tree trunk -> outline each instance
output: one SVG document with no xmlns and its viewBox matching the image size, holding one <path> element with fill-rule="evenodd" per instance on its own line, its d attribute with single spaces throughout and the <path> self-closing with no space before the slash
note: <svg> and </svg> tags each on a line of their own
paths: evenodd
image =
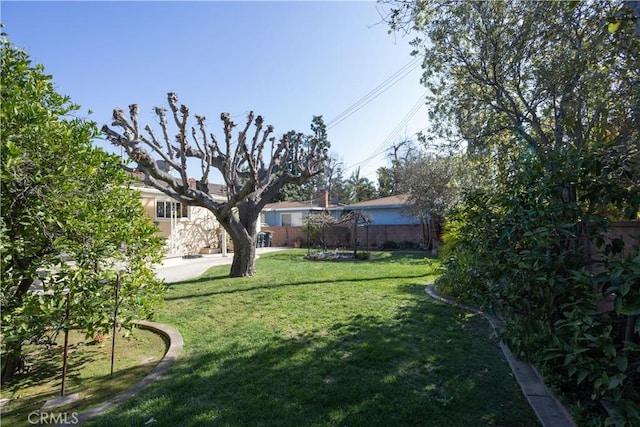
<svg viewBox="0 0 640 427">
<path fill-rule="evenodd" d="M 243 239 L 242 241 L 237 241 L 233 238 L 234 250 L 234 255 L 230 273 L 230 277 L 249 277 L 255 275 L 256 271 L 255 264 L 256 249 L 255 248 L 255 232 L 253 237 L 249 243 Z"/>
<path fill-rule="evenodd" d="M 21 369 L 23 361 L 22 358 L 22 342 L 14 342 L 6 345 L 6 351 L 2 358 L 0 383 L 12 380 L 15 374 Z M 29 277 L 20 280 L 17 288 L 10 302 L 7 306 L 3 306 L 2 310 L 11 312 L 22 304 L 23 298 L 33 283 L 33 279 Z M 22 259 L 17 261 L 19 271 L 28 271 L 28 260 Z"/>
<path fill-rule="evenodd" d="M 15 374 L 18 372 L 22 365 L 22 353 L 21 355 L 22 348 L 20 343 L 14 343 L 7 345 L 7 353 L 3 356 L 2 365 L 2 369 L 0 381 L 3 384 L 13 379 Z"/>
<path fill-rule="evenodd" d="M 427 221 L 423 215 L 420 215 L 420 220 L 422 231 L 423 237 L 423 244 L 424 250 L 428 251 L 433 249 L 433 236 L 431 228 L 432 217 Z"/>
<path fill-rule="evenodd" d="M 230 277 L 249 277 L 255 275 L 256 238 L 257 234 L 256 226 L 260 211 L 257 207 L 244 201 L 244 204 L 238 206 L 237 217 L 230 213 L 226 218 L 218 218 L 221 224 L 229 234 L 234 246 L 234 254 L 230 273 Z"/>
</svg>

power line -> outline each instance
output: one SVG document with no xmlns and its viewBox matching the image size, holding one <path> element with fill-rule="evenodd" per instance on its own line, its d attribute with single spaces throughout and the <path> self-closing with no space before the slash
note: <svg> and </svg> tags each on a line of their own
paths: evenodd
<svg viewBox="0 0 640 427">
<path fill-rule="evenodd" d="M 326 123 L 327 129 L 331 129 L 362 108 L 400 81 L 420 65 L 420 58 L 416 58 L 411 61 L 402 67 L 367 94 L 361 98 L 341 113 Z"/>
<path fill-rule="evenodd" d="M 426 90 L 418 99 L 414 105 L 405 116 L 401 121 L 394 129 L 385 140 L 384 144 L 386 145 L 394 140 L 403 127 L 405 127 L 408 123 L 417 113 L 424 103 L 427 94 Z"/>
<path fill-rule="evenodd" d="M 365 164 L 384 153 L 388 146 L 393 140 L 404 126 L 406 126 L 411 119 L 415 116 L 424 102 L 427 92 L 426 90 L 418 99 L 415 103 L 387 137 L 373 152 L 369 157 L 344 169 L 347 170 Z"/>
</svg>

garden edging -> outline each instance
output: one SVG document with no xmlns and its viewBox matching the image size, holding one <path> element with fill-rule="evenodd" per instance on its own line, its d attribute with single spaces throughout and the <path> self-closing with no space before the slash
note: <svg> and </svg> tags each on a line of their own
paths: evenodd
<svg viewBox="0 0 640 427">
<path fill-rule="evenodd" d="M 141 329 L 147 329 L 162 335 L 167 338 L 169 345 L 167 350 L 162 359 L 150 373 L 132 387 L 109 400 L 84 412 L 77 414 L 73 424 L 78 424 L 86 421 L 93 417 L 101 414 L 112 407 L 125 401 L 132 397 L 147 387 L 166 373 L 176 360 L 183 346 L 183 339 L 180 333 L 175 329 L 169 326 L 155 322 L 145 321 L 138 321 L 137 324 Z M 69 423 L 59 424 L 60 425 L 70 425 Z"/>
<path fill-rule="evenodd" d="M 577 427 L 568 411 L 564 406 L 546 387 L 539 372 L 534 366 L 515 357 L 506 344 L 500 340 L 499 345 L 525 397 L 541 423 L 545 427 Z M 425 293 L 432 298 L 444 303 L 455 306 L 464 310 L 484 315 L 494 329 L 495 330 L 499 328 L 499 321 L 491 316 L 474 307 L 464 305 L 440 296 L 433 285 L 430 285 L 425 288 Z"/>
</svg>

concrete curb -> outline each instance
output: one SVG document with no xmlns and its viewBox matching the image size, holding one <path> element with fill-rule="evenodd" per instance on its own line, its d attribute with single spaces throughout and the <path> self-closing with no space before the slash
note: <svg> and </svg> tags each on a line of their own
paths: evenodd
<svg viewBox="0 0 640 427">
<path fill-rule="evenodd" d="M 112 407 L 125 401 L 137 394 L 165 374 L 174 363 L 183 347 L 183 339 L 180 333 L 175 329 L 163 324 L 146 321 L 138 321 L 137 323 L 141 329 L 147 329 L 162 335 L 168 339 L 169 343 L 169 347 L 163 358 L 156 366 L 153 371 L 129 389 L 119 394 L 113 398 L 91 409 L 76 415 L 73 424 L 83 423 L 91 418 L 101 414 Z M 64 423 L 58 425 L 72 425 L 69 423 Z"/>
<path fill-rule="evenodd" d="M 534 366 L 515 357 L 508 347 L 504 342 L 500 341 L 499 345 L 525 397 L 541 423 L 545 427 L 576 427 L 576 424 L 567 410 L 564 406 L 547 388 L 544 384 L 542 377 Z M 498 320 L 474 307 L 463 305 L 440 296 L 433 285 L 430 285 L 425 288 L 425 293 L 434 299 L 449 305 L 452 305 L 461 309 L 484 315 L 495 331 L 501 326 Z"/>
</svg>

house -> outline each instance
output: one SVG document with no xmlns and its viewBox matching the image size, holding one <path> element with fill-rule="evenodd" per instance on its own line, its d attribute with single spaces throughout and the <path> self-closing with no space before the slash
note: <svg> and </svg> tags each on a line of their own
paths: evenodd
<svg viewBox="0 0 640 427">
<path fill-rule="evenodd" d="M 331 211 L 339 206 L 330 204 L 327 192 L 321 192 L 318 198 L 307 201 L 285 201 L 267 204 L 261 214 L 261 224 L 268 227 L 270 226 L 281 227 L 302 226 L 304 218 L 311 212 Z"/>
<path fill-rule="evenodd" d="M 141 180 L 137 180 L 130 187 L 140 192 L 141 202 L 147 215 L 157 226 L 159 235 L 166 238 L 167 255 L 174 256 L 221 252 L 226 253 L 227 247 L 227 235 L 214 216 L 209 210 L 196 206 L 188 206 L 178 202 L 157 189 L 144 184 Z M 214 184 L 209 184 L 209 190 L 213 198 L 223 202 L 227 200 L 224 186 Z M 190 179 L 190 185 L 195 186 L 195 179 Z"/>
<path fill-rule="evenodd" d="M 272 233 L 270 241 L 271 246 L 296 246 L 306 240 L 305 231 L 303 227 L 304 220 L 310 213 L 329 212 L 339 207 L 329 203 L 328 192 L 325 191 L 320 193 L 318 198 L 307 201 L 284 201 L 267 204 L 261 213 L 260 222 L 261 231 Z"/>
<path fill-rule="evenodd" d="M 358 224 L 355 235 L 359 246 L 372 247 L 420 247 L 424 245 L 424 238 L 423 227 L 419 218 L 408 215 L 408 208 L 410 204 L 406 195 L 393 196 L 347 205 L 338 205 L 330 204 L 327 193 L 323 191 L 318 199 L 305 202 L 292 202 L 288 201 L 268 204 L 263 211 L 262 218 L 262 231 L 268 231 L 272 233 L 271 241 L 274 246 L 296 245 L 308 241 L 308 231 L 303 228 L 304 220 L 309 214 L 324 211 L 337 219 L 350 212 L 360 212 L 369 218 L 369 222 Z M 354 233 L 351 227 L 345 224 L 334 226 L 343 230 L 339 233 L 335 231 L 322 240 L 331 246 L 353 245 L 354 239 Z"/>
<path fill-rule="evenodd" d="M 346 211 L 359 211 L 366 215 L 370 218 L 370 225 L 413 225 L 420 224 L 420 219 L 414 216 L 410 216 L 407 211 L 410 206 L 408 195 L 396 195 L 357 203 L 343 206 L 342 209 Z"/>
</svg>

